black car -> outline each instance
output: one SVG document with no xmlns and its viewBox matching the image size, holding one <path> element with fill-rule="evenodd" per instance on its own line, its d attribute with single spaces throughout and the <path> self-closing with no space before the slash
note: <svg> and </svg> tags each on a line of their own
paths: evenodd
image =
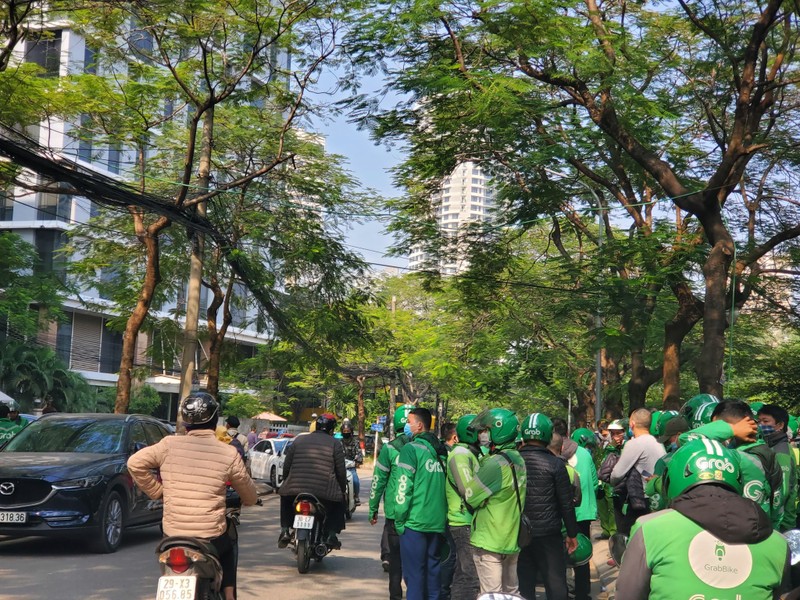
<svg viewBox="0 0 800 600">
<path fill-rule="evenodd" d="M 124 528 L 159 524 L 162 516 L 162 502 L 151 500 L 135 486 L 125 464 L 131 454 L 171 434 L 168 427 L 155 418 L 139 415 L 52 413 L 30 424 L 0 450 L 0 535 L 19 537 L 73 534 L 89 540 L 99 552 L 114 552 L 120 545 Z"/>
</svg>

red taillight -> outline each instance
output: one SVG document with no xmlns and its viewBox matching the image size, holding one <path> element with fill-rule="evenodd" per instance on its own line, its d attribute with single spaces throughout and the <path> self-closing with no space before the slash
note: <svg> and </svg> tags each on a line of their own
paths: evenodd
<svg viewBox="0 0 800 600">
<path fill-rule="evenodd" d="M 312 504 L 307 501 L 303 500 L 298 502 L 295 508 L 297 513 L 304 515 L 309 515 L 313 513 L 314 509 Z"/>
<path fill-rule="evenodd" d="M 183 573 L 188 569 L 191 563 L 183 548 L 176 547 L 169 550 L 169 557 L 166 563 L 175 573 Z"/>
</svg>

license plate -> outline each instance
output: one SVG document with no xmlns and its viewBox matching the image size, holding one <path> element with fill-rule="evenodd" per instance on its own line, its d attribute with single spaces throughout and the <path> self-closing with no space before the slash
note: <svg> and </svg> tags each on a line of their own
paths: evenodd
<svg viewBox="0 0 800 600">
<path fill-rule="evenodd" d="M 312 516 L 300 515 L 296 515 L 294 519 L 294 529 L 313 529 L 314 517 Z"/>
<path fill-rule="evenodd" d="M 0 523 L 20 524 L 27 522 L 27 512 L 0 512 Z"/>
<path fill-rule="evenodd" d="M 158 581 L 156 600 L 192 600 L 195 598 L 196 576 L 161 576 Z"/>
</svg>

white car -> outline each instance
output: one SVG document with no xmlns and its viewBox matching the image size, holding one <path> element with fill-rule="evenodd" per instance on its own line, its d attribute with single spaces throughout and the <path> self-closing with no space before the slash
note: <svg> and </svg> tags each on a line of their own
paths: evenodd
<svg viewBox="0 0 800 600">
<path fill-rule="evenodd" d="M 256 479 L 269 480 L 271 486 L 276 489 L 282 484 L 283 454 L 286 448 L 291 441 L 291 438 L 271 438 L 258 441 L 253 448 L 248 449 L 249 465 L 252 478 Z"/>
</svg>

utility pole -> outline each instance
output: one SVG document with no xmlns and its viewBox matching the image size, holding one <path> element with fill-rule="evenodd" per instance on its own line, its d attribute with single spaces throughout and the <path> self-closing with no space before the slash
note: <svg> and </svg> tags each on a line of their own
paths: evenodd
<svg viewBox="0 0 800 600">
<path fill-rule="evenodd" d="M 181 370 L 179 402 L 192 392 L 195 379 L 199 313 L 200 309 L 200 295 L 202 282 L 203 260 L 205 237 L 203 233 L 194 230 L 192 237 L 192 250 L 190 260 L 190 272 L 187 295 Z M 214 109 L 213 104 L 204 114 L 201 145 L 201 151 L 198 164 L 198 180 L 200 193 L 206 193 L 210 185 L 210 178 Z M 202 202 L 197 205 L 197 212 L 199 216 L 206 216 L 206 203 Z"/>
<path fill-rule="evenodd" d="M 390 385 L 388 397 L 389 397 L 387 417 L 387 428 L 388 434 L 387 436 L 390 440 L 395 438 L 394 424 L 393 420 L 396 403 L 396 396 L 395 375 L 393 375 Z M 391 316 L 392 332 L 394 331 L 395 316 L 396 310 L 396 297 L 394 294 L 391 298 L 390 311 Z"/>
</svg>

